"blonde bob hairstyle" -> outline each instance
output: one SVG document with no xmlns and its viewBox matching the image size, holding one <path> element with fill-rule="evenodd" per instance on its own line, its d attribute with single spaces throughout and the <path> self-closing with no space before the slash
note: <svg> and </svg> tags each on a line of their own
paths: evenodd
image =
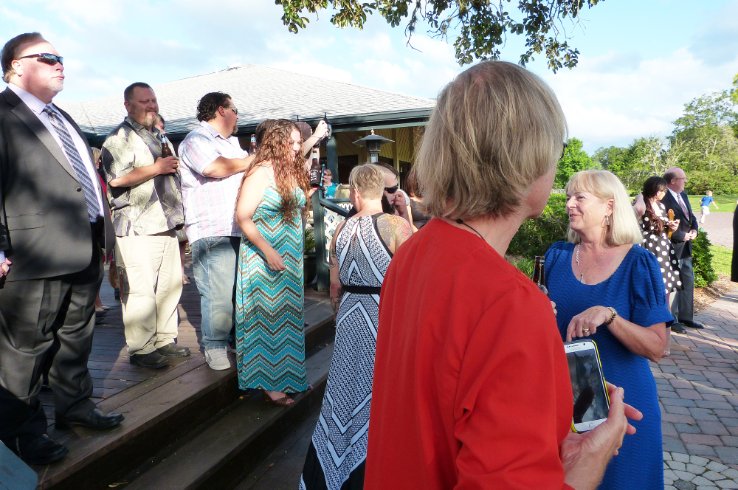
<svg viewBox="0 0 738 490">
<path fill-rule="evenodd" d="M 373 164 L 364 164 L 354 167 L 351 171 L 349 177 L 349 185 L 358 191 L 362 198 L 367 199 L 381 199 L 384 188 L 384 180 L 382 168 Z"/>
<path fill-rule="evenodd" d="M 602 170 L 589 170 L 576 173 L 572 176 L 566 186 L 567 197 L 580 192 L 587 192 L 604 201 L 613 200 L 612 214 L 609 221 L 609 225 L 605 224 L 605 241 L 607 245 L 612 246 L 627 244 L 640 244 L 642 240 L 642 233 L 634 211 L 630 203 L 630 199 L 624 186 L 617 176 L 608 171 Z M 578 233 L 569 228 L 567 234 L 568 242 L 579 243 L 581 239 Z"/>
<path fill-rule="evenodd" d="M 429 214 L 452 219 L 486 216 L 499 217 L 509 215 L 519 207 L 523 195 L 533 182 L 550 170 L 559 160 L 567 133 L 565 117 L 554 93 L 541 79 L 518 65 L 497 61 L 485 61 L 465 70 L 442 90 L 425 132 L 414 167 L 419 187 Z"/>
</svg>

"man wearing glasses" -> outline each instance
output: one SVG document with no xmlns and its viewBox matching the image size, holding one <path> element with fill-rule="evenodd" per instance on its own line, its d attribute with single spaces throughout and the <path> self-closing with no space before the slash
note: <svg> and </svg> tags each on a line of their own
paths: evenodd
<svg viewBox="0 0 738 490">
<path fill-rule="evenodd" d="M 205 359 L 212 370 L 224 370 L 231 367 L 227 354 L 228 337 L 233 326 L 234 296 L 237 261 L 241 232 L 234 219 L 234 208 L 243 173 L 254 158 L 241 148 L 236 136 L 238 111 L 229 95 L 221 92 L 213 92 L 202 96 L 197 107 L 197 118 L 201 125 L 189 133 L 180 145 L 182 189 L 187 237 L 191 245 L 193 270 L 196 284 L 201 297 L 201 330 Z"/>
<path fill-rule="evenodd" d="M 189 349 L 174 343 L 178 333 L 177 307 L 182 291 L 181 259 L 176 231 L 184 226 L 184 219 L 178 171 L 179 162 L 171 149 L 171 156 L 162 157 L 162 140 L 160 131 L 155 127 L 159 109 L 155 93 L 147 83 L 136 82 L 124 89 L 124 105 L 128 114 L 121 124 L 110 133 L 104 142 L 101 156 L 108 187 L 108 194 L 116 239 L 116 265 L 119 272 L 123 322 L 130 363 L 145 368 L 156 369 L 168 367 L 170 358 L 190 356 Z"/>
<path fill-rule="evenodd" d="M 63 57 L 38 33 L 25 33 L 10 39 L 3 48 L 1 58 L 3 77 L 9 86 L 0 96 L 0 277 L 0 383 L 3 395 L 0 399 L 0 433 L 5 444 L 29 464 L 49 464 L 62 458 L 68 452 L 65 447 L 48 438 L 46 417 L 38 399 L 41 373 L 50 367 L 49 379 L 54 395 L 57 429 L 80 425 L 97 429 L 108 429 L 120 424 L 124 416 L 115 413 L 103 414 L 91 400 L 92 382 L 87 367 L 95 321 L 94 302 L 102 277 L 101 248 L 105 242 L 106 217 L 108 213 L 95 172 L 90 149 L 76 123 L 51 101 L 63 89 L 64 77 Z"/>
<path fill-rule="evenodd" d="M 667 191 L 662 201 L 666 209 L 673 211 L 675 219 L 679 220 L 678 229 L 672 234 L 671 239 L 679 264 L 679 268 L 683 290 L 677 290 L 671 309 L 676 321 L 671 328 L 675 331 L 679 331 L 684 326 L 697 329 L 702 329 L 703 325 L 693 319 L 694 274 L 692 260 L 692 242 L 698 235 L 698 221 L 692 211 L 687 194 L 684 190 L 687 179 L 685 172 L 681 168 L 673 167 L 666 171 L 664 178 L 667 182 Z"/>
</svg>

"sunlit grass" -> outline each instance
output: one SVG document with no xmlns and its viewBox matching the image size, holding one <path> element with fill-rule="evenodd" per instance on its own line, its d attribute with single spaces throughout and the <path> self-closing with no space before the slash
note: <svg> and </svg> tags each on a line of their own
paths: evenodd
<svg viewBox="0 0 738 490">
<path fill-rule="evenodd" d="M 738 199 L 738 195 L 734 194 L 729 194 L 725 195 L 714 195 L 713 197 L 719 209 L 715 209 L 713 205 L 710 206 L 710 212 L 733 212 L 736 207 L 736 202 Z M 694 213 L 699 219 L 700 211 L 700 202 L 703 196 L 703 195 L 695 194 L 697 195 L 690 195 L 689 200 Z"/>
<path fill-rule="evenodd" d="M 712 265 L 715 272 L 720 276 L 730 276 L 731 268 L 731 264 L 732 250 L 723 246 L 713 244 L 710 246 L 710 250 L 713 256 Z"/>
</svg>

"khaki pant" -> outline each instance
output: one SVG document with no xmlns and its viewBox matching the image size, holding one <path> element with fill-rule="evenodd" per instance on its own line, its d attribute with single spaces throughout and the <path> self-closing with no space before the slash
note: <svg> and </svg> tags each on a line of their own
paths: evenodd
<svg viewBox="0 0 738 490">
<path fill-rule="evenodd" d="M 169 233 L 150 236 L 128 236 L 116 238 L 116 265 L 118 269 L 122 307 L 122 315 L 129 355 L 140 354 L 147 354 L 174 341 L 178 332 L 178 322 L 177 307 L 182 291 L 182 275 L 178 241 L 173 231 Z"/>
</svg>

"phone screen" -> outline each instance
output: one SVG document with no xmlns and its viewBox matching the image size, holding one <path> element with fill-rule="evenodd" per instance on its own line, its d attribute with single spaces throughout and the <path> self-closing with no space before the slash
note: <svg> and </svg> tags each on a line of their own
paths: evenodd
<svg viewBox="0 0 738 490">
<path fill-rule="evenodd" d="M 573 420 L 576 430 L 580 432 L 590 430 L 606 420 L 609 410 L 609 402 L 595 343 L 589 340 L 566 343 L 565 347 L 573 392 L 574 403 Z"/>
</svg>

